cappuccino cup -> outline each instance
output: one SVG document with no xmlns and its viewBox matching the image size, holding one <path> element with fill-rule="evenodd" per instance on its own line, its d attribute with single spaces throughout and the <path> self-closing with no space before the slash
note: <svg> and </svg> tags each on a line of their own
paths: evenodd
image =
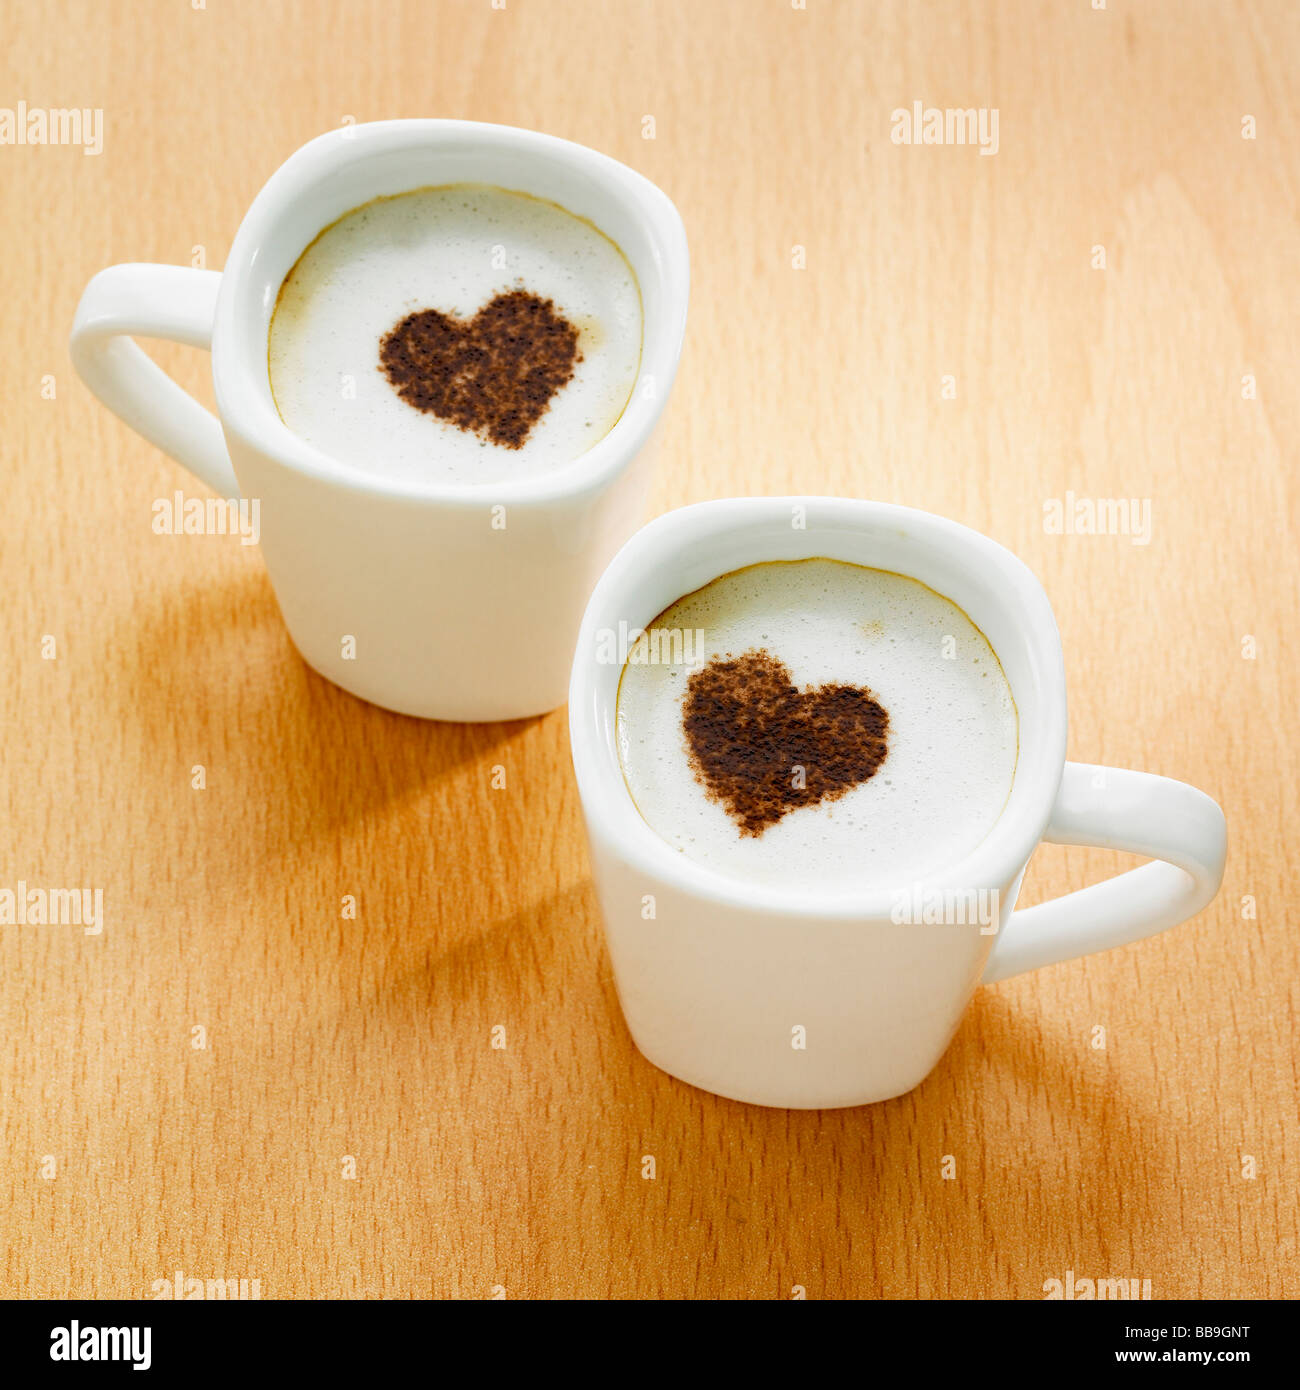
<svg viewBox="0 0 1300 1390">
<path fill-rule="evenodd" d="M 858 500 L 807 497 L 711 501 L 672 512 L 643 527 L 617 554 L 595 587 L 578 636 L 569 695 L 571 744 L 598 897 L 622 1010 L 637 1047 L 672 1076 L 731 1099 L 783 1108 L 835 1108 L 883 1101 L 915 1088 L 944 1054 L 976 986 L 1139 940 L 1189 919 L 1215 897 L 1227 854 L 1224 814 L 1205 793 L 1165 777 L 1066 761 L 1067 707 L 1061 640 L 1047 597 L 1031 570 L 1003 547 L 968 528 L 922 511 Z M 1023 911 L 1014 906 L 1028 862 L 1040 841 L 1124 850 L 1154 862 Z"/>
<path fill-rule="evenodd" d="M 675 378 L 685 327 L 690 266 L 682 221 L 667 195 L 634 171 L 592 150 L 535 132 L 460 120 L 404 120 L 349 126 L 312 140 L 275 172 L 246 213 L 222 272 L 160 265 L 117 265 L 96 274 L 82 295 L 70 340 L 73 365 L 102 402 L 223 498 L 258 503 L 261 549 L 290 637 L 310 667 L 355 695 L 401 714 L 453 721 L 503 720 L 545 713 L 564 701 L 576 628 L 596 576 L 640 520 L 662 412 Z M 295 302 L 283 317 L 292 329 L 280 391 L 296 393 L 283 419 L 271 379 L 270 332 L 287 279 L 328 231 L 358 212 L 374 226 L 356 266 L 374 262 L 393 305 L 402 299 L 399 277 L 421 257 L 376 254 L 434 218 L 440 243 L 475 262 L 453 267 L 457 294 L 495 293 L 493 322 L 470 318 L 479 303 L 422 303 L 431 285 L 412 283 L 403 321 L 387 325 L 402 339 L 387 366 L 407 398 L 455 416 L 451 426 L 400 402 L 380 375 L 380 342 L 341 360 L 335 339 L 376 304 L 365 286 L 348 296 L 346 255 L 328 285 L 309 264 L 294 283 L 317 277 L 333 297 L 314 321 Z M 213 416 L 167 377 L 132 340 L 139 335 L 210 348 L 217 412 Z M 584 256 L 606 274 L 626 271 L 618 359 L 609 367 L 595 350 L 612 337 L 591 315 L 605 300 L 580 283 Z M 482 376 L 466 384 L 465 362 L 494 353 L 516 369 L 516 399 L 483 405 Z M 520 376 L 519 332 L 550 331 L 552 380 L 537 400 L 537 367 Z M 527 220 L 526 273 L 552 272 L 540 287 L 513 278 L 512 206 Z M 444 333 L 442 381 L 419 380 L 432 324 Z M 358 385 L 337 377 L 339 361 L 361 363 L 357 411 L 335 397 Z M 567 413 L 547 410 L 546 391 L 588 390 Z M 392 231 L 385 207 L 408 194 L 408 226 Z M 578 309 L 551 301 L 552 286 L 569 287 Z M 314 374 L 312 331 L 318 331 L 323 375 Z M 461 324 L 474 327 L 478 338 L 457 339 Z M 545 448 L 519 448 L 531 431 Z M 370 434 L 362 406 L 379 422 Z M 496 461 L 476 474 L 477 458 Z"/>
</svg>

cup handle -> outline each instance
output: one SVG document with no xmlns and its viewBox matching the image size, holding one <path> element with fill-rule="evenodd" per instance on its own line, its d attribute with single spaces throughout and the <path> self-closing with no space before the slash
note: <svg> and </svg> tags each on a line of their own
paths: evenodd
<svg viewBox="0 0 1300 1390">
<path fill-rule="evenodd" d="M 1048 842 L 1130 851 L 1158 860 L 1065 896 L 1011 914 L 1010 923 L 999 933 L 981 981 L 987 985 L 1044 966 L 1141 940 L 1187 920 L 1210 902 L 1221 884 L 1226 853 L 1226 823 L 1219 805 L 1203 792 L 1175 780 L 1139 772 L 1066 762 L 1059 792 L 1044 837 Z"/>
<path fill-rule="evenodd" d="M 86 286 L 76 312 L 70 343 L 73 366 L 93 393 L 132 428 L 190 470 L 200 481 L 225 498 L 238 499 L 239 491 L 218 419 L 169 378 L 132 339 L 133 333 L 210 349 L 221 272 L 155 264 L 122 264 L 98 272 Z"/>
</svg>

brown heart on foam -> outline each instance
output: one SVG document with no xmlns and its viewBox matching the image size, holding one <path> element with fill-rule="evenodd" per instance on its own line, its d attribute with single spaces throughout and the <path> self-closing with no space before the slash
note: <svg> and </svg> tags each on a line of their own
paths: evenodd
<svg viewBox="0 0 1300 1390">
<path fill-rule="evenodd" d="M 380 349 L 381 368 L 400 397 L 412 406 L 507 448 L 520 448 L 556 393 L 569 382 L 580 359 L 577 329 L 558 312 L 553 302 L 519 288 L 496 296 L 467 321 L 430 308 L 409 314 L 382 338 Z"/>
<path fill-rule="evenodd" d="M 838 798 L 873 776 L 888 754 L 889 714 L 865 688 L 831 683 L 799 691 L 784 663 L 763 648 L 736 657 L 716 658 L 689 677 L 683 711 L 683 724 L 695 772 L 713 799 L 721 803 L 746 835 L 757 837 L 791 810 Z"/>
</svg>

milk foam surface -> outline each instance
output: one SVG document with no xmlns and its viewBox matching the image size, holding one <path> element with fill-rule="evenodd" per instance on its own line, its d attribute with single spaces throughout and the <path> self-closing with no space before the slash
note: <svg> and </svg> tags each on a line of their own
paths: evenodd
<svg viewBox="0 0 1300 1390">
<path fill-rule="evenodd" d="M 744 880 L 822 895 L 910 885 L 929 872 L 950 867 L 978 846 L 995 824 L 1009 795 L 1018 756 L 1018 715 L 1005 675 L 987 640 L 958 606 L 915 580 L 893 573 L 825 559 L 760 564 L 722 576 L 671 606 L 650 627 L 704 632 L 692 664 L 669 662 L 670 643 L 659 639 L 662 662 L 636 661 L 653 650 L 646 635 L 633 644 L 621 678 L 617 707 L 618 744 L 626 783 L 643 818 L 673 847 L 695 860 Z M 763 648 L 786 664 L 799 690 L 834 682 L 868 688 L 889 715 L 888 754 L 874 776 L 833 800 L 792 810 L 758 836 L 747 836 L 698 781 L 683 729 L 683 704 L 690 672 L 714 657 L 736 656 Z"/>
<path fill-rule="evenodd" d="M 487 185 L 463 184 L 424 189 L 364 204 L 322 232 L 286 277 L 270 327 L 269 375 L 277 409 L 288 428 L 329 456 L 376 474 L 411 482 L 493 483 L 529 476 L 569 463 L 604 438 L 622 414 L 637 378 L 642 344 L 642 310 L 637 278 L 618 247 L 591 224 L 554 204 Z M 380 340 L 407 314 L 432 308 L 468 321 L 495 296 L 517 288 L 553 301 L 557 311 L 578 330 L 581 360 L 519 449 L 503 447 L 403 402 L 379 366 Z"/>
</svg>

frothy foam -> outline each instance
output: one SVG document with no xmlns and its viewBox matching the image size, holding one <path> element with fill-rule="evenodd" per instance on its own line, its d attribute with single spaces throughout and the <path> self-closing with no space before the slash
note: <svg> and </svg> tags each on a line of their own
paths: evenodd
<svg viewBox="0 0 1300 1390">
<path fill-rule="evenodd" d="M 630 397 L 640 365 L 643 314 L 636 277 L 617 246 L 588 222 L 549 202 L 486 185 L 462 184 L 418 190 L 364 204 L 330 226 L 307 248 L 284 281 L 269 332 L 269 371 L 276 408 L 289 428 L 327 455 L 374 473 L 414 482 L 496 483 L 567 464 L 597 443 L 618 421 Z M 509 447 L 406 403 L 379 363 L 382 341 L 408 315 L 432 309 L 468 324 L 496 297 L 517 290 L 553 303 L 555 312 L 577 331 L 578 362 L 518 447 Z"/>
<path fill-rule="evenodd" d="M 643 635 L 630 650 L 618 691 L 616 731 L 625 780 L 642 816 L 667 842 L 694 860 L 752 882 L 829 894 L 908 885 L 965 857 L 989 834 L 1009 796 L 1018 754 L 1018 715 L 1004 673 L 986 638 L 957 605 L 914 579 L 837 560 L 762 563 L 721 577 L 670 606 L 649 628 L 703 634 L 696 649 Z M 733 808 L 711 794 L 684 725 L 691 673 L 758 651 L 783 664 L 800 693 L 827 685 L 862 688 L 887 714 L 887 753 L 877 767 L 873 756 L 861 764 L 868 778 L 844 791 L 834 784 L 828 798 L 791 809 L 753 833 L 761 818 L 752 817 L 748 832 Z M 651 659 L 683 650 L 693 658 L 690 663 Z M 781 778 L 797 775 L 781 748 Z M 762 693 L 756 688 L 751 712 L 762 709 Z"/>
</svg>

